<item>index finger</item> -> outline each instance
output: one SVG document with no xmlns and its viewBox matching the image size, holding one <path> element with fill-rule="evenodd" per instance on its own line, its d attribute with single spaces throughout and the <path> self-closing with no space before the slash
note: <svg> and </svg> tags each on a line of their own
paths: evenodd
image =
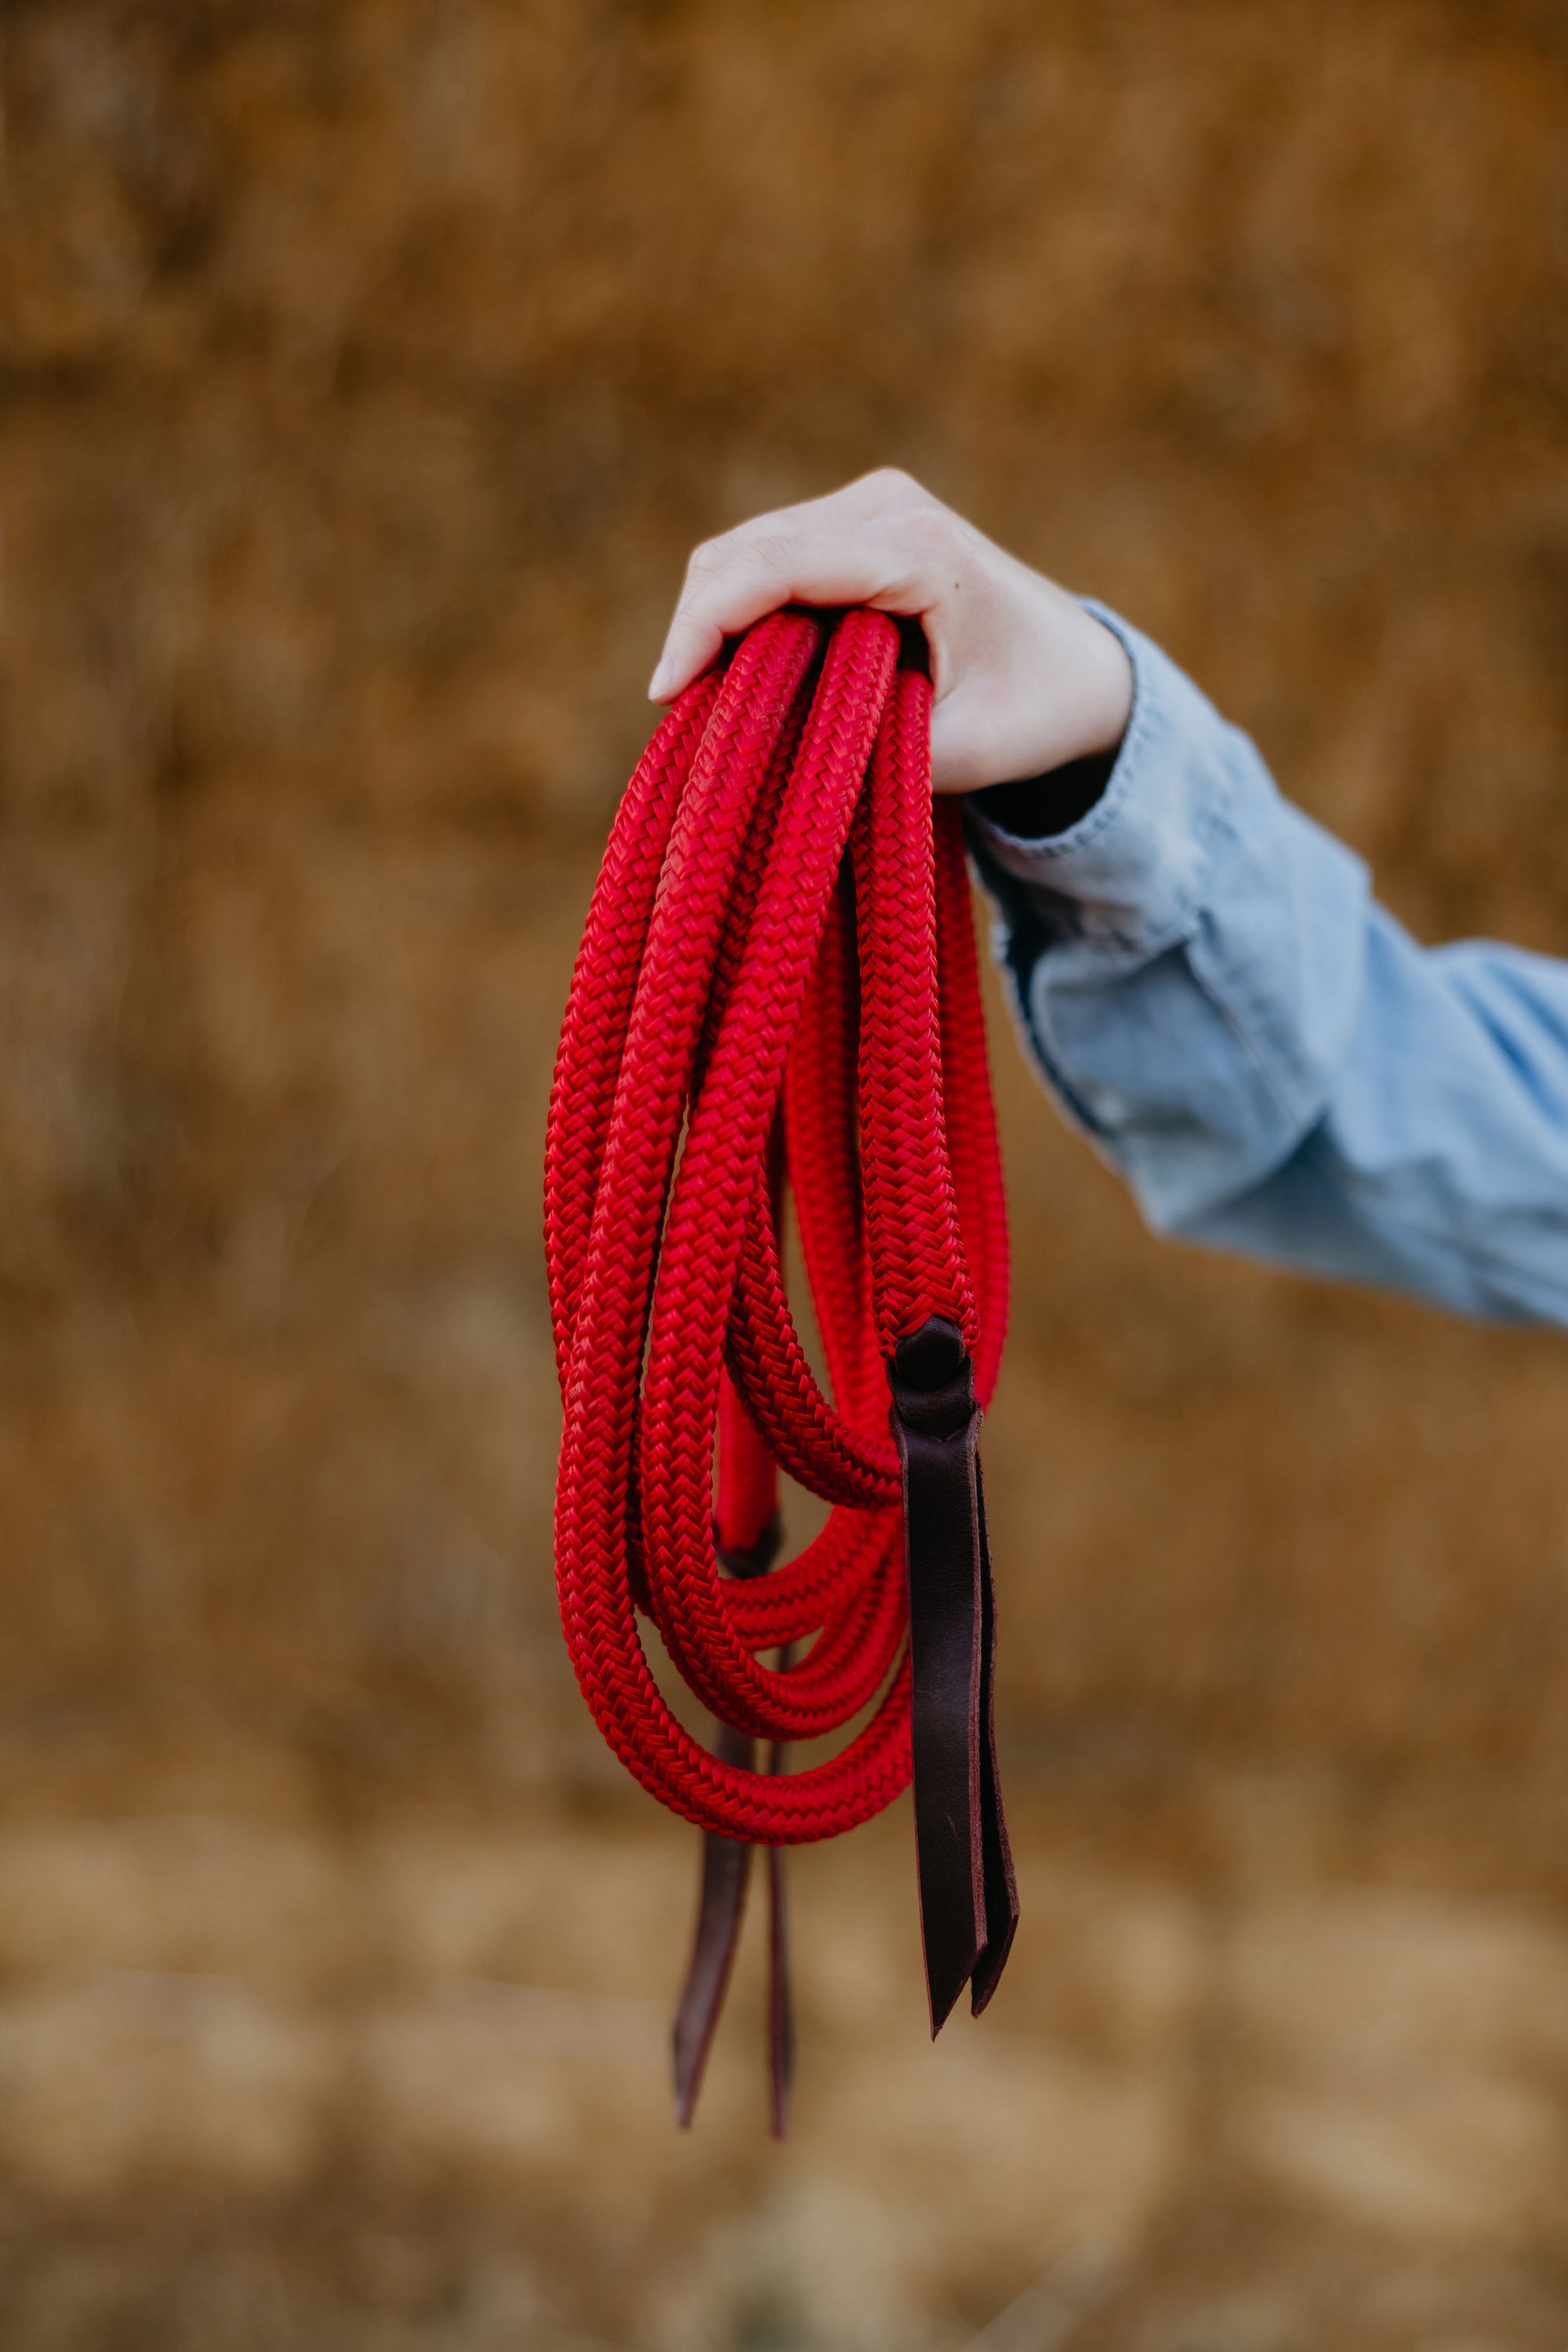
<svg viewBox="0 0 1568 2352">
<path fill-rule="evenodd" d="M 930 603 L 910 564 L 907 547 L 900 547 L 879 521 L 845 522 L 805 530 L 780 529 L 772 517 L 696 550 L 648 692 L 653 700 L 669 700 L 713 661 L 725 640 L 786 603 L 829 605 L 861 604 L 916 615 Z"/>
</svg>

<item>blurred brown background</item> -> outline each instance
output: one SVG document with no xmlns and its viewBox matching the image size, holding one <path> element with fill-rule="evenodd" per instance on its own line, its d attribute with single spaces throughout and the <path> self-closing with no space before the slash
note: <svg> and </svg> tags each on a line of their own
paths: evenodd
<svg viewBox="0 0 1568 2352">
<path fill-rule="evenodd" d="M 641 690 L 689 543 L 748 511 L 897 460 L 1020 551 L 1155 631 L 1260 742 L 1290 792 L 1372 857 L 1393 906 L 1427 938 L 1481 929 L 1568 950 L 1568 16 L 1532 0 L 10 0 L 5 247 L 5 755 L 0 937 L 0 2343 L 26 2352 L 1560 2352 L 1568 2326 L 1568 1369 L 1560 1337 L 1498 1333 L 1158 1247 L 995 1034 L 1019 1258 L 1016 1340 L 987 1441 L 1004 1600 L 1005 1764 L 1027 1914 L 992 2016 L 924 2044 L 905 1812 L 795 1867 L 805 2042 L 795 2135 L 765 2142 L 753 1977 L 740 1987 L 696 2133 L 670 2126 L 663 2036 L 688 1926 L 691 1843 L 613 1767 L 580 1706 L 555 1632 L 548 1536 L 555 1407 L 537 1235 L 542 1100 L 570 959 L 609 812 L 649 721 Z"/>
</svg>

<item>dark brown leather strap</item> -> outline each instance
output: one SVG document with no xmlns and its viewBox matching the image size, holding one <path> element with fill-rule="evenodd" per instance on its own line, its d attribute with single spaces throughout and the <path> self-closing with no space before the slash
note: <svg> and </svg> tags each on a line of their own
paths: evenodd
<svg viewBox="0 0 1568 2352">
<path fill-rule="evenodd" d="M 743 1916 L 752 1854 L 751 1844 L 707 1833 L 702 1840 L 700 1889 L 692 1951 L 672 2032 L 677 2119 L 683 2129 L 691 2123 L 710 2046 L 727 1991 Z M 720 1723 L 714 1750 L 724 1760 L 747 1769 L 754 1769 L 754 1743 L 750 1736 Z"/>
<path fill-rule="evenodd" d="M 937 2033 L 967 1980 L 976 2015 L 995 1990 L 1017 1926 L 1018 1904 L 998 1781 L 994 1722 L 994 1606 L 978 1450 L 980 1415 L 963 1335 L 944 1318 L 933 1318 L 900 1343 L 888 1370 L 894 1402 L 890 1419 L 903 1469 L 912 1684 L 911 1729 L 919 1882 L 931 2030 Z"/>
<path fill-rule="evenodd" d="M 774 2138 L 785 2137 L 795 2071 L 795 2045 L 789 1949 L 785 1857 L 784 1848 L 768 1847 L 769 1931 L 768 2037 L 770 2085 L 770 2130 Z M 770 1771 L 781 1774 L 786 1768 L 787 1748 L 776 1742 L 770 1750 Z M 780 1652 L 780 1664 L 788 1664 L 789 1651 Z"/>
<path fill-rule="evenodd" d="M 689 2127 L 729 1983 L 744 1915 L 753 1850 L 749 1843 L 707 1833 L 703 1838 L 700 1886 L 692 1952 L 674 2021 L 673 2053 L 677 2115 L 680 2127 Z M 784 2137 L 794 2072 L 795 2048 L 788 1948 L 784 1855 L 781 1848 L 768 1848 L 769 1937 L 768 2034 L 771 2128 L 773 2137 Z M 764 1573 L 778 1551 L 782 1532 L 776 1513 L 754 1543 L 743 1551 L 720 1547 L 720 1559 L 731 1573 L 747 1577 Z M 715 1752 L 724 1760 L 749 1770 L 755 1769 L 755 1744 L 751 1736 L 721 1722 L 716 1726 Z M 786 1769 L 787 1748 L 773 1743 L 769 1752 L 769 1771 L 781 1773 Z M 792 1662 L 788 1647 L 777 1654 L 781 1670 Z"/>
</svg>

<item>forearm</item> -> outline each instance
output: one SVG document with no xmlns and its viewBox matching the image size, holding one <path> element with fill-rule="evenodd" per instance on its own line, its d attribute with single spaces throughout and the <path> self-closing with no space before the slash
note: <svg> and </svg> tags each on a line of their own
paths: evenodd
<svg viewBox="0 0 1568 2352">
<path fill-rule="evenodd" d="M 1361 861 L 1280 798 L 1255 750 L 1148 641 L 1106 614 L 1133 656 L 1139 685 L 1126 739 L 1103 792 L 1060 833 L 1025 840 L 994 821 L 1026 822 L 1017 793 L 974 796 L 970 832 L 981 874 L 1001 917 L 1001 956 L 1031 1055 L 1060 1104 L 1130 1183 L 1156 1230 L 1258 1255 L 1300 1269 L 1403 1288 L 1475 1313 L 1568 1322 L 1568 967 L 1489 945 L 1425 952 L 1373 903 Z"/>
</svg>

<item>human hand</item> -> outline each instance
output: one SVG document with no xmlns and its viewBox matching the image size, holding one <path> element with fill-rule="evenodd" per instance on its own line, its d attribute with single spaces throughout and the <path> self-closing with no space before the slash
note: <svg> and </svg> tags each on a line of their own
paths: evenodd
<svg viewBox="0 0 1568 2352">
<path fill-rule="evenodd" d="M 1111 751 L 1125 730 L 1134 690 L 1131 662 L 1119 639 L 1059 587 L 1008 554 L 897 469 L 882 469 L 823 498 L 752 519 L 695 550 L 648 695 L 668 702 L 715 659 L 724 640 L 783 604 L 868 605 L 921 620 L 929 646 L 932 680 L 931 767 L 933 789 L 954 793 L 1034 776 L 1076 759 Z"/>
</svg>

